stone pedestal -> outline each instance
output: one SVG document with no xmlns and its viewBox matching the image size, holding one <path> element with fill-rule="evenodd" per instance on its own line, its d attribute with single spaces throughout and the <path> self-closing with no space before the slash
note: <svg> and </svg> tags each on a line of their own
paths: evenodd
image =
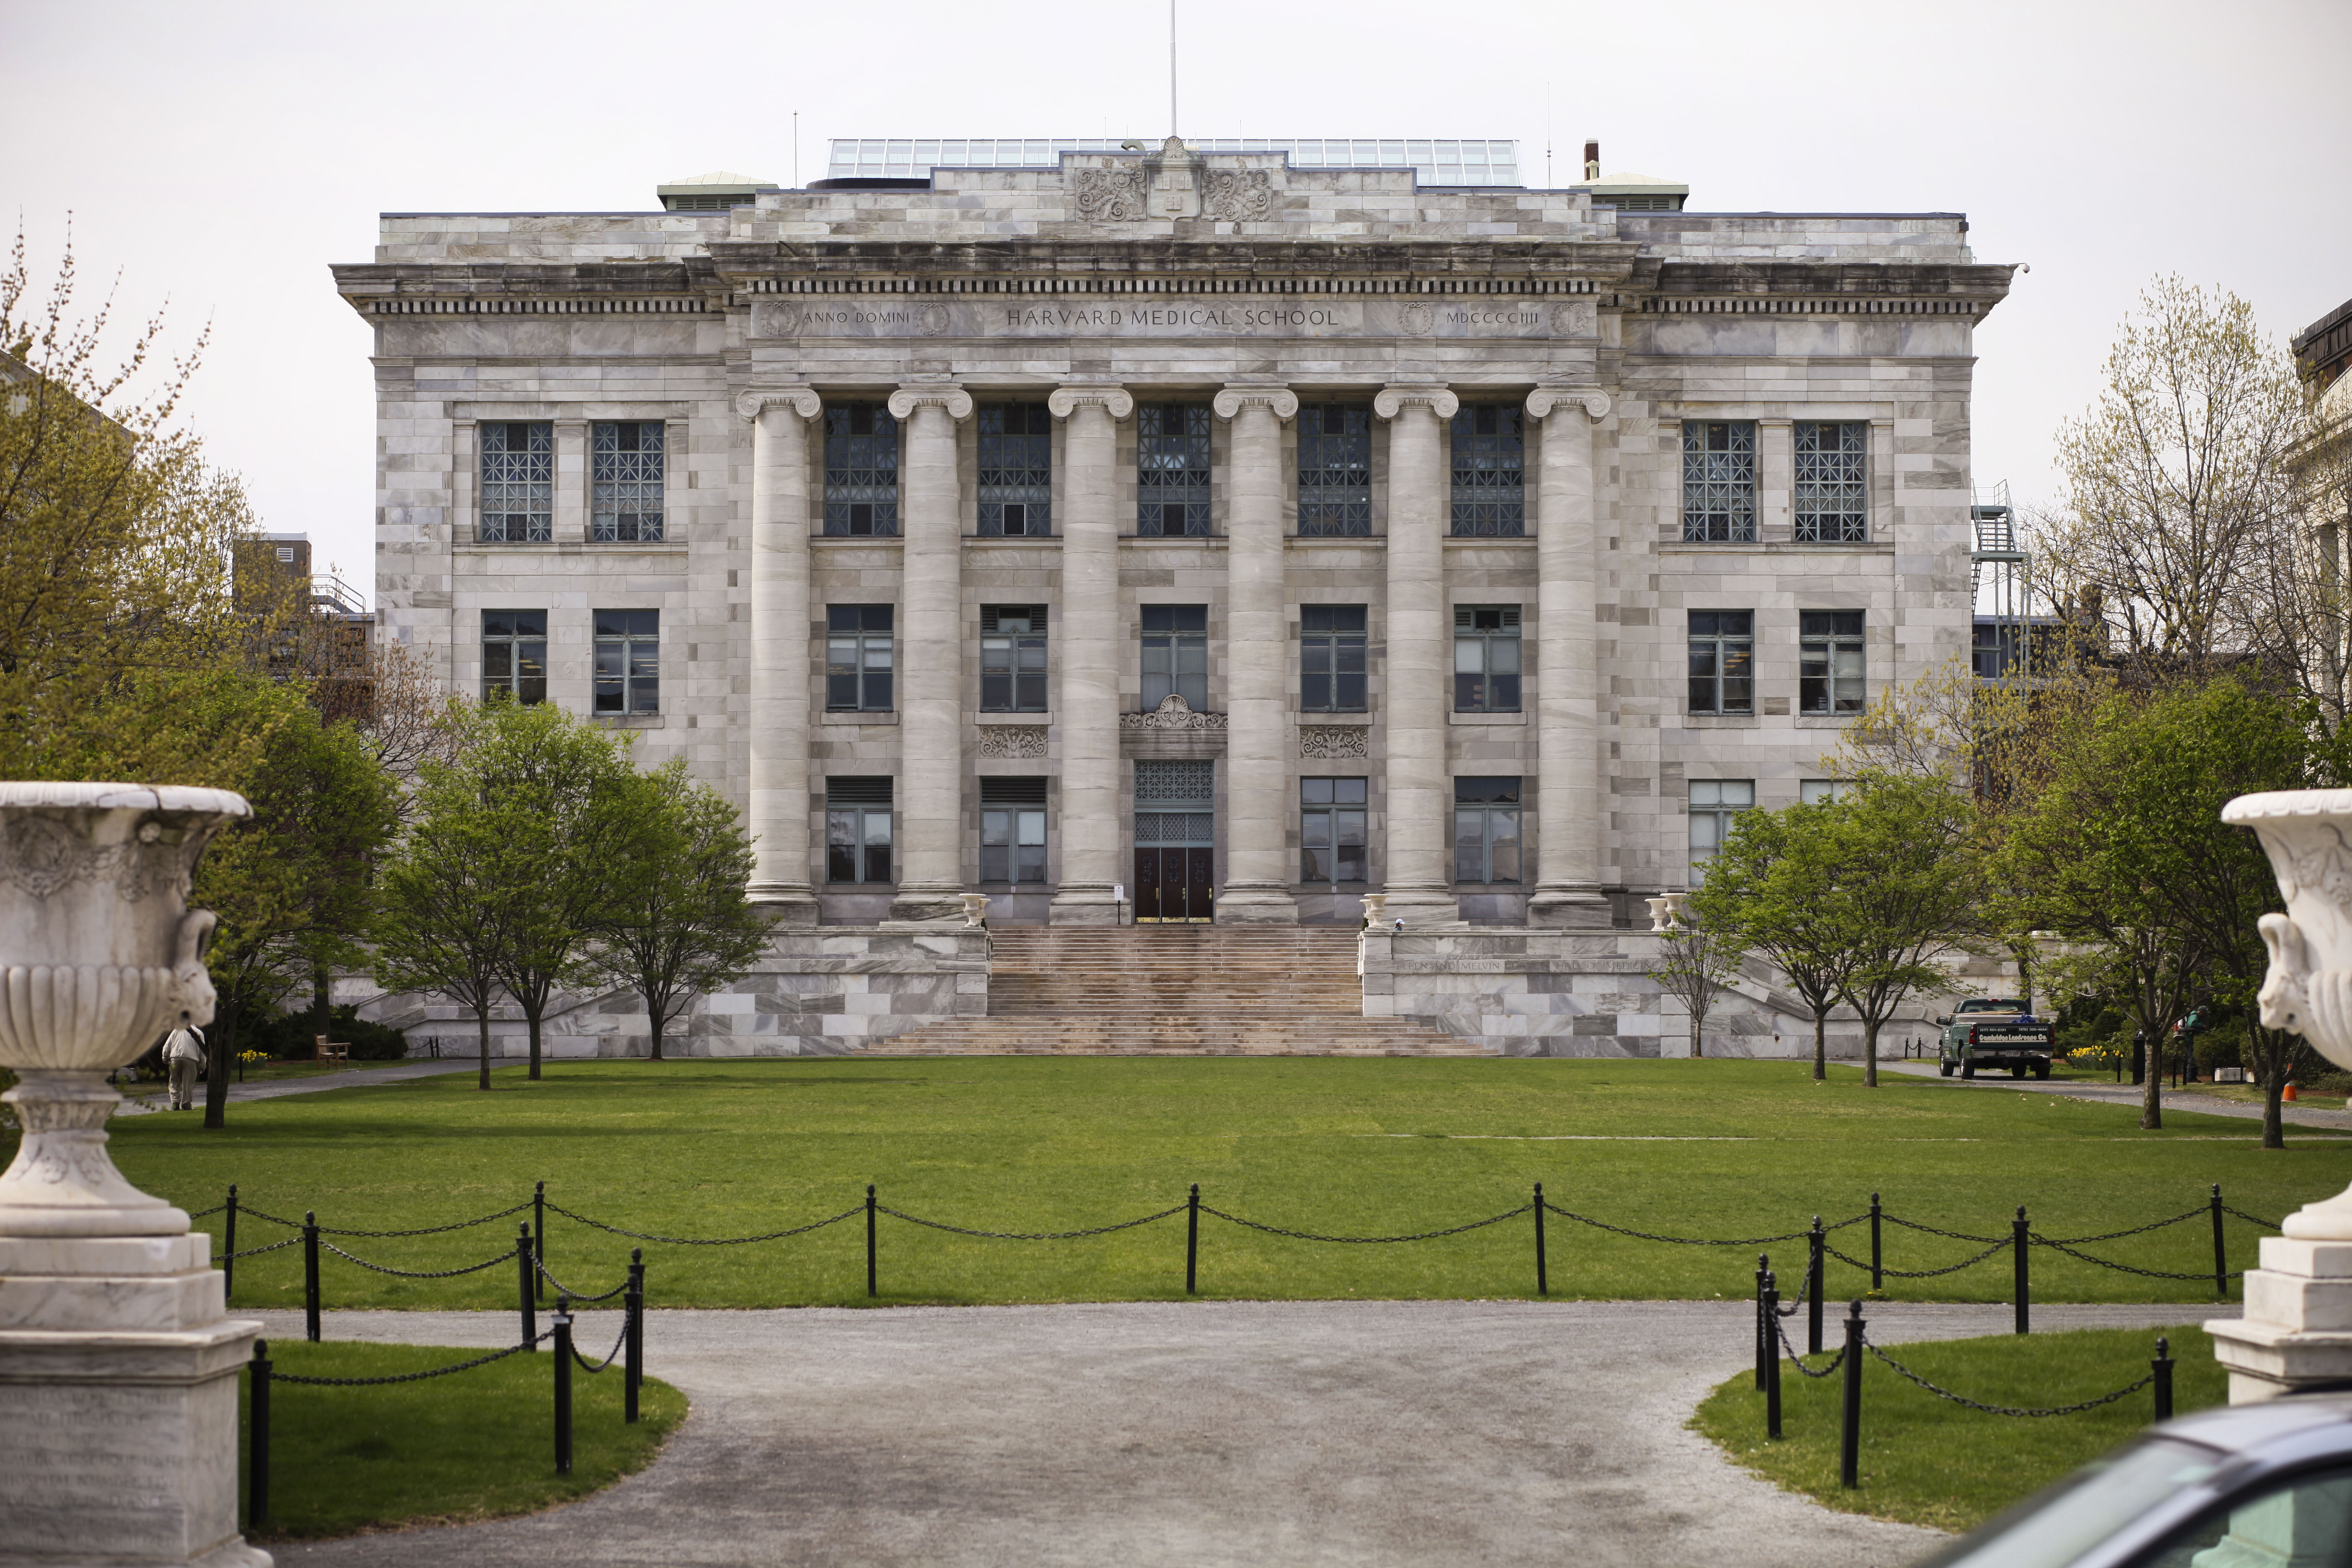
<svg viewBox="0 0 2352 1568">
<path fill-rule="evenodd" d="M 2352 1383 L 2352 1241 L 2315 1241 L 2282 1237 L 2262 1238 L 2259 1267 L 2244 1276 L 2244 1316 L 2241 1319 L 2210 1321 L 2205 1326 L 2215 1341 L 2217 1358 L 2229 1372 L 2232 1405 L 2266 1399 L 2312 1383 Z"/>
</svg>

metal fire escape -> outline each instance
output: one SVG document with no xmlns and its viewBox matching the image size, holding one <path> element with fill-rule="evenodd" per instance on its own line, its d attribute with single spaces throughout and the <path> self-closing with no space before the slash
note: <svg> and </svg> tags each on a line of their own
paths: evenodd
<svg viewBox="0 0 2352 1568">
<path fill-rule="evenodd" d="M 1971 511 L 1976 541 L 1970 553 L 1974 672 L 1981 679 L 2000 679 L 2030 669 L 2030 594 L 2026 581 L 2027 552 L 2021 548 L 2006 480 L 1976 494 Z"/>
</svg>

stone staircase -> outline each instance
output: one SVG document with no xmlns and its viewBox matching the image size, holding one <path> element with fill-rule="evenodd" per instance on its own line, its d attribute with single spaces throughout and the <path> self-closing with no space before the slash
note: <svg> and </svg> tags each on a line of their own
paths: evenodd
<svg viewBox="0 0 2352 1568">
<path fill-rule="evenodd" d="M 989 1016 L 940 1022 L 878 1042 L 871 1054 L 1456 1056 L 1491 1055 L 1475 1042 L 1399 1020 L 1362 1017 L 1354 927 L 1171 925 L 1112 927 L 1003 926 L 992 929 Z"/>
</svg>

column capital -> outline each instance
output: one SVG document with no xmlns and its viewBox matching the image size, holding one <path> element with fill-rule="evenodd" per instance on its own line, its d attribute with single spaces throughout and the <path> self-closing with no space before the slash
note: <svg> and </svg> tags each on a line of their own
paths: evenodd
<svg viewBox="0 0 2352 1568">
<path fill-rule="evenodd" d="M 942 407 L 950 419 L 959 423 L 970 417 L 974 411 L 974 403 L 969 392 L 960 385 L 949 383 L 902 384 L 887 401 L 887 408 L 894 419 L 904 421 L 909 418 L 917 407 L 929 405 Z"/>
<path fill-rule="evenodd" d="M 789 408 L 804 420 L 814 421 L 821 415 L 823 405 L 819 394 L 803 384 L 770 388 L 748 389 L 739 395 L 734 406 L 739 416 L 748 422 L 755 421 L 765 409 L 778 406 Z"/>
<path fill-rule="evenodd" d="M 1235 418 L 1244 407 L 1253 405 L 1266 406 L 1277 420 L 1286 423 L 1296 416 L 1299 405 L 1296 394 L 1286 386 L 1262 384 L 1228 384 L 1214 395 L 1212 407 L 1218 417 L 1228 420 Z"/>
<path fill-rule="evenodd" d="M 1374 398 L 1373 412 L 1382 420 L 1394 420 L 1406 406 L 1425 405 L 1439 420 L 1450 419 L 1459 408 L 1459 399 L 1451 389 L 1442 384 L 1394 384 L 1383 388 Z"/>
<path fill-rule="evenodd" d="M 1066 420 L 1078 406 L 1101 406 L 1113 420 L 1124 420 L 1131 416 L 1134 409 L 1134 397 L 1125 387 L 1111 384 L 1069 384 L 1059 386 L 1048 396 L 1047 405 L 1052 417 Z"/>
<path fill-rule="evenodd" d="M 1612 407 L 1611 397 L 1598 388 L 1572 386 L 1538 386 L 1527 398 L 1526 410 L 1530 417 L 1539 420 L 1546 418 L 1559 407 L 1580 406 L 1591 421 L 1596 424 L 1606 417 Z"/>
</svg>

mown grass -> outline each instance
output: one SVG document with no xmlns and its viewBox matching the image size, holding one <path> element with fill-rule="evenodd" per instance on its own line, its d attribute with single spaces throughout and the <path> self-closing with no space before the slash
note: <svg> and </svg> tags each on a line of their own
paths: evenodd
<svg viewBox="0 0 2352 1568">
<path fill-rule="evenodd" d="M 1385 1235 L 1452 1226 L 1522 1205 L 1538 1180 L 1555 1203 L 1621 1226 L 1686 1236 L 1752 1238 L 1857 1215 L 1878 1190 L 1889 1213 L 1970 1234 L 2002 1237 L 2017 1203 L 2055 1237 L 2116 1230 L 2196 1207 L 2217 1181 L 2233 1205 L 2271 1219 L 2352 1179 L 2347 1142 L 2292 1133 L 2285 1152 L 2261 1151 L 2254 1123 L 2179 1113 L 2143 1134 L 2131 1110 L 2035 1095 L 1963 1090 L 1890 1074 L 1872 1091 L 1847 1068 L 1816 1086 L 1801 1062 L 1488 1059 L 705 1059 L 551 1064 L 541 1083 L 502 1068 L 487 1094 L 463 1074 L 233 1105 L 228 1129 L 206 1133 L 194 1115 L 138 1117 L 113 1125 L 113 1152 L 132 1182 L 195 1211 L 215 1205 L 231 1181 L 254 1208 L 343 1229 L 394 1230 L 469 1218 L 522 1201 L 543 1178 L 551 1202 L 614 1225 L 675 1237 L 728 1237 L 797 1226 L 855 1207 L 872 1181 L 885 1205 L 975 1229 L 1054 1232 L 1101 1225 L 1180 1204 L 1194 1181 L 1207 1204 L 1270 1225 L 1329 1233 Z M 1534 1294 L 1532 1220 L 1526 1216 L 1441 1240 L 1384 1247 L 1289 1241 L 1202 1219 L 1202 1293 L 1265 1299 L 1514 1297 Z M 1072 1243 L 984 1241 L 881 1219 L 879 1282 L 884 1303 L 1161 1299 L 1183 1294 L 1182 1216 Z M 645 1246 L 656 1305 L 865 1304 L 862 1216 L 801 1237 L 742 1247 Z M 1590 1298 L 1702 1298 L 1746 1294 L 1759 1248 L 1795 1268 L 1801 1246 L 1674 1247 L 1553 1219 L 1548 1225 L 1552 1293 Z M 329 1254 L 322 1273 L 330 1306 L 499 1307 L 513 1300 L 512 1270 L 415 1282 L 368 1272 Z M 2048 1300 L 2199 1300 L 2210 1286 L 2142 1279 L 2037 1250 L 2036 1293 Z M 449 1269 L 512 1247 L 514 1220 L 414 1238 L 331 1238 L 371 1262 Z M 548 1264 L 569 1286 L 599 1292 L 619 1280 L 632 1241 L 551 1216 Z M 2091 1251 L 2154 1269 L 2210 1269 L 2210 1234 L 2201 1218 Z M 299 1304 L 299 1247 L 239 1262 L 235 1300 L 245 1307 Z M 2011 1268 L 1999 1258 L 1957 1276 L 1887 1284 L 1899 1300 L 2005 1300 Z M 1916 1269 L 1958 1261 L 1976 1247 L 1888 1226 L 1886 1263 Z M 2231 1221 L 2233 1268 L 2252 1261 L 2255 1228 Z M 1832 1299 L 1862 1293 L 1867 1279 L 1833 1263 Z M 240 1248 L 289 1234 L 248 1215 Z M 1865 1258 L 1865 1228 L 1839 1231 L 1835 1245 Z"/>
<path fill-rule="evenodd" d="M 2093 1411 L 2036 1418 L 1997 1416 L 1968 1409 L 1921 1390 L 1874 1359 L 1864 1358 L 1858 1488 L 1845 1489 L 1839 1479 L 1842 1376 L 1808 1380 L 1783 1363 L 1783 1437 L 1776 1443 L 1765 1437 L 1765 1399 L 1749 1371 L 1721 1384 L 1701 1404 L 1691 1424 L 1755 1473 L 1833 1509 L 1956 1531 L 1966 1530 L 2137 1435 L 2152 1419 L 2152 1394 L 2146 1389 Z M 2160 1330 L 2086 1330 L 1896 1345 L 1886 1352 L 1922 1377 L 1981 1402 L 2016 1408 L 2046 1408 L 2085 1400 L 2121 1387 L 2147 1373 L 2158 1335 L 2168 1336 L 2173 1358 L 2176 1415 L 2226 1402 L 2227 1380 L 2201 1328 L 2188 1323 Z"/>
<path fill-rule="evenodd" d="M 650 1377 L 642 1384 L 638 1424 L 624 1424 L 620 1364 L 593 1376 L 574 1370 L 573 1471 L 558 1475 L 553 1460 L 552 1355 L 542 1352 L 416 1383 L 365 1387 L 320 1387 L 272 1383 L 269 1515 L 257 1528 L 243 1515 L 249 1494 L 250 1373 L 240 1376 L 239 1509 L 248 1536 L 264 1542 L 342 1535 L 373 1528 L 471 1521 L 532 1511 L 586 1495 L 646 1466 L 687 1411 L 687 1399 L 674 1388 Z M 272 1341 L 269 1353 L 278 1374 L 348 1377 L 389 1375 L 464 1362 L 483 1353 L 479 1349 Z M 608 1344 L 583 1349 L 599 1358 Z"/>
</svg>

